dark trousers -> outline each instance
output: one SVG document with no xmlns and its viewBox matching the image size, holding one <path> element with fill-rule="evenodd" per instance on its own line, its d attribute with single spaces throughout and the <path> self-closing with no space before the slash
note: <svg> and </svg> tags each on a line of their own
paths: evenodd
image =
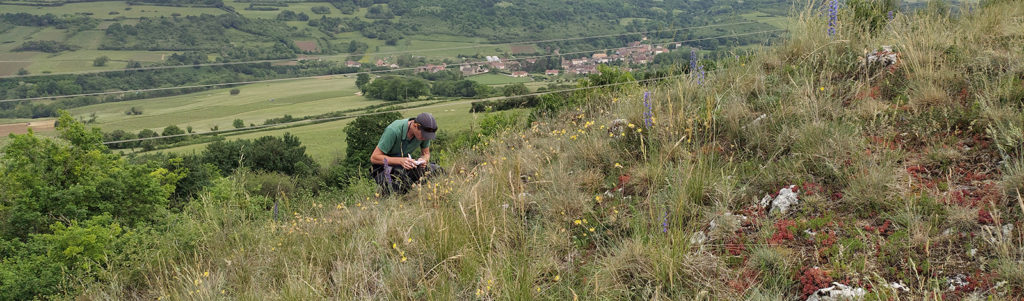
<svg viewBox="0 0 1024 301">
<path fill-rule="evenodd" d="M 371 175 L 380 188 L 382 197 L 392 193 L 403 194 L 407 193 L 414 183 L 420 182 L 421 180 L 425 180 L 434 174 L 442 171 L 439 165 L 432 163 L 428 163 L 427 165 L 412 169 L 407 170 L 399 166 L 389 166 L 373 164 L 372 166 Z"/>
</svg>

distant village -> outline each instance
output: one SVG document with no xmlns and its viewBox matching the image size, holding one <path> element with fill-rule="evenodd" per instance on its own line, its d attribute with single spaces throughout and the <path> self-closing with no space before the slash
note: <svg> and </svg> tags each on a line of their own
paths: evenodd
<svg viewBox="0 0 1024 301">
<path fill-rule="evenodd" d="M 657 54 L 666 53 L 673 49 L 679 49 L 683 44 L 677 43 L 665 45 L 659 45 L 645 44 L 640 41 L 630 42 L 626 47 L 618 48 L 608 53 L 595 53 L 588 57 L 569 59 L 562 59 L 559 69 L 550 69 L 545 71 L 543 75 L 556 76 L 560 74 L 579 75 L 594 74 L 599 73 L 596 66 L 616 62 L 623 62 L 627 65 L 640 65 L 650 63 Z M 522 69 L 523 62 L 518 59 L 503 59 L 497 56 L 486 56 L 486 62 L 476 62 L 469 64 L 429 64 L 415 68 L 416 73 L 425 72 L 434 73 L 446 70 L 450 67 L 457 68 L 466 76 L 486 73 L 492 70 L 498 70 L 508 72 L 511 77 L 526 77 L 530 75 Z M 375 66 L 386 68 L 401 68 L 398 64 L 390 62 L 391 58 L 376 59 Z M 346 66 L 358 68 L 362 66 L 361 62 L 354 61 L 347 61 Z M 521 60 L 530 64 L 536 63 L 536 58 Z M 555 54 L 559 54 L 556 49 Z"/>
</svg>

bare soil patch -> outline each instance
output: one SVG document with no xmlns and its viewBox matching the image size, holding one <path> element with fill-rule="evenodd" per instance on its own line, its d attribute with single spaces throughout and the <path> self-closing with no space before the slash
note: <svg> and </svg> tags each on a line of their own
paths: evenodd
<svg viewBox="0 0 1024 301">
<path fill-rule="evenodd" d="M 310 52 L 314 52 L 318 51 L 318 45 L 316 41 L 294 41 L 295 45 L 299 48 L 304 51 Z"/>
<path fill-rule="evenodd" d="M 513 45 L 509 47 L 512 54 L 527 53 L 534 53 L 536 52 L 536 48 L 532 45 Z"/>
<path fill-rule="evenodd" d="M 6 136 L 10 134 L 26 134 L 30 128 L 36 132 L 50 131 L 54 130 L 56 120 L 44 120 L 42 121 L 27 122 L 10 124 L 4 124 L 0 125 L 0 136 Z"/>
</svg>

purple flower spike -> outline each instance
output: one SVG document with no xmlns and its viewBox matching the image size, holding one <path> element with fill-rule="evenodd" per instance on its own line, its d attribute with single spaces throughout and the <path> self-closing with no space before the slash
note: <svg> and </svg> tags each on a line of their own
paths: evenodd
<svg viewBox="0 0 1024 301">
<path fill-rule="evenodd" d="M 663 215 L 662 227 L 663 233 L 667 233 L 668 231 L 668 220 L 667 220 L 669 213 L 667 207 L 666 210 L 664 217 Z"/>
<path fill-rule="evenodd" d="M 645 112 L 643 113 L 645 126 L 649 128 L 653 126 L 654 124 L 653 108 L 651 96 L 651 92 L 648 91 L 644 93 L 643 99 L 643 103 L 645 107 Z"/>
<path fill-rule="evenodd" d="M 828 31 L 828 35 L 832 36 L 836 34 L 836 28 L 838 17 L 839 4 L 839 0 L 830 0 L 828 6 L 827 15 L 828 13 L 828 24 L 829 26 Z"/>
</svg>

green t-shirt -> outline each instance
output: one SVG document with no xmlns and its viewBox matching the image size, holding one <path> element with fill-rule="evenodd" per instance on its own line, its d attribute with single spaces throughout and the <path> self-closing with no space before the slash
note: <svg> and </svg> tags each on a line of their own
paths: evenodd
<svg viewBox="0 0 1024 301">
<path fill-rule="evenodd" d="M 418 149 L 427 148 L 430 146 L 430 140 L 425 141 L 414 138 L 408 139 L 408 123 L 409 119 L 400 119 L 393 122 L 386 127 L 377 145 L 387 156 L 394 157 L 406 157 Z"/>
</svg>

